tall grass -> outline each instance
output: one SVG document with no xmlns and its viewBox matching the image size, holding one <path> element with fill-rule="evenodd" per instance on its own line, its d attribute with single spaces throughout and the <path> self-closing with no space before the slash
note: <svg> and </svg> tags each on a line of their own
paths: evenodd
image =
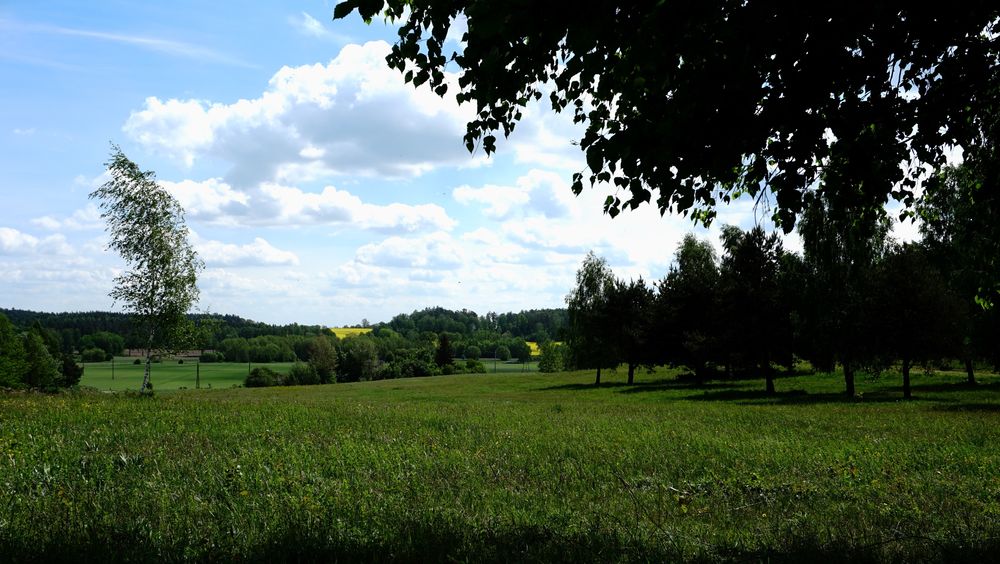
<svg viewBox="0 0 1000 564">
<path fill-rule="evenodd" d="M 977 389 L 965 388 L 959 376 L 916 376 L 914 402 L 902 402 L 894 380 L 862 381 L 863 400 L 844 400 L 836 375 L 780 379 L 776 398 L 762 395 L 763 382 L 713 383 L 694 388 L 665 373 L 641 376 L 642 384 L 627 387 L 615 379 L 598 389 L 590 385 L 591 373 L 456 376 L 295 388 L 180 391 L 144 398 L 100 393 L 52 396 L 21 394 L 0 397 L 0 559 L 183 560 L 583 560 L 747 560 L 976 561 L 995 557 L 1000 545 L 1000 379 L 985 376 Z"/>
</svg>

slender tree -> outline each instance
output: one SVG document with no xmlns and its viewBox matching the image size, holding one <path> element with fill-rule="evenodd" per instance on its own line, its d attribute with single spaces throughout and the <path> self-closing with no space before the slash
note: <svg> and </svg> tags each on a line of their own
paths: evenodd
<svg viewBox="0 0 1000 564">
<path fill-rule="evenodd" d="M 757 369 L 765 378 L 767 394 L 774 394 L 774 374 L 770 364 L 779 358 L 781 347 L 787 343 L 790 330 L 789 313 L 780 293 L 780 270 L 783 251 L 781 242 L 776 233 L 768 235 L 758 226 L 745 232 L 734 226 L 726 226 L 723 230 L 722 240 L 725 253 L 722 259 L 721 278 L 723 304 L 722 309 L 726 324 L 725 336 L 729 345 L 726 349 L 734 349 L 744 364 Z"/>
<path fill-rule="evenodd" d="M 106 164 L 111 179 L 89 195 L 99 201 L 109 238 L 108 248 L 118 253 L 126 263 L 127 270 L 116 278 L 110 296 L 129 313 L 136 333 L 142 338 L 146 361 L 141 391 L 151 392 L 150 371 L 153 352 L 170 352 L 178 350 L 188 344 L 191 327 L 186 315 L 198 299 L 197 274 L 203 267 L 189 241 L 182 206 L 156 180 L 153 171 L 143 171 L 117 147 L 113 145 L 111 157 Z"/>
<path fill-rule="evenodd" d="M 579 368 L 596 368 L 595 384 L 600 385 L 602 368 L 609 368 L 617 365 L 617 355 L 609 317 L 608 298 L 613 290 L 614 278 L 605 259 L 599 257 L 591 251 L 587 255 L 576 275 L 577 285 L 566 298 L 569 320 L 568 341 L 574 364 Z"/>
</svg>

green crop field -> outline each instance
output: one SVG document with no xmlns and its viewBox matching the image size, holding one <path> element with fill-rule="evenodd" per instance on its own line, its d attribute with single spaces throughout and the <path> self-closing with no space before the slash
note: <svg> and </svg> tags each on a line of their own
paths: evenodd
<svg viewBox="0 0 1000 564">
<path fill-rule="evenodd" d="M 0 560 L 197 560 L 670 561 L 988 561 L 1000 552 L 1000 377 L 983 375 L 979 387 L 968 388 L 958 375 L 916 375 L 913 401 L 901 402 L 897 378 L 859 381 L 860 400 L 843 398 L 840 378 L 822 375 L 779 379 L 777 397 L 762 395 L 763 382 L 709 383 L 697 388 L 666 373 L 641 374 L 637 386 L 624 386 L 622 373 L 606 373 L 604 386 L 592 387 L 592 373 L 453 376 L 291 388 L 190 390 L 157 393 L 154 398 L 96 392 L 47 396 L 21 392 L 0 396 Z"/>
<path fill-rule="evenodd" d="M 244 363 L 204 363 L 199 366 L 196 360 L 187 360 L 182 364 L 178 364 L 177 360 L 164 359 L 162 363 L 152 363 L 151 380 L 155 390 L 175 390 L 183 388 L 195 389 L 200 370 L 201 388 L 229 388 L 235 386 L 242 386 L 248 373 L 248 365 Z M 133 364 L 134 358 L 117 357 L 112 370 L 112 362 L 86 363 L 81 385 L 96 388 L 100 390 L 138 390 L 142 382 L 144 365 Z M 279 372 L 285 372 L 293 363 L 268 363 L 251 366 L 263 366 Z"/>
</svg>

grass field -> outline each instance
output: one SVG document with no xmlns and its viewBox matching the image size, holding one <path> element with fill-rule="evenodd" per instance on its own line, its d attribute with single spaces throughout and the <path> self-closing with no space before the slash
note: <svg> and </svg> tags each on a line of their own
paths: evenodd
<svg viewBox="0 0 1000 564">
<path fill-rule="evenodd" d="M 666 374 L 641 374 L 637 386 L 623 385 L 624 374 L 605 374 L 605 384 L 595 389 L 590 373 L 546 374 L 441 377 L 293 388 L 189 390 L 159 393 L 153 398 L 106 394 L 0 396 L 0 560 L 203 560 L 666 561 L 989 561 L 1000 552 L 1000 377 L 983 375 L 979 386 L 969 389 L 958 375 L 914 376 L 915 401 L 901 402 L 896 378 L 859 382 L 860 400 L 841 397 L 842 379 L 832 376 L 781 378 L 775 398 L 764 397 L 760 380 L 693 387 Z"/>
<path fill-rule="evenodd" d="M 179 365 L 175 359 L 152 364 L 151 380 L 156 391 L 187 389 L 195 389 L 200 370 L 200 388 L 230 388 L 234 386 L 242 386 L 248 373 L 248 365 L 243 363 L 203 363 L 198 367 L 196 361 L 187 361 Z M 134 358 L 117 357 L 112 369 L 112 362 L 86 363 L 81 385 L 104 390 L 120 391 L 129 390 L 138 390 L 142 381 L 144 365 L 133 365 Z M 494 363 L 492 359 L 483 359 L 483 363 L 488 373 L 509 373 L 538 372 L 538 362 L 532 362 L 524 364 L 498 362 Z M 292 363 L 269 363 L 260 365 L 285 374 Z M 464 366 L 464 361 L 458 360 L 455 364 L 460 367 Z"/>
<path fill-rule="evenodd" d="M 201 388 L 229 388 L 234 386 L 242 386 L 248 373 L 248 365 L 244 363 L 205 363 L 198 366 L 195 360 L 186 360 L 184 364 L 178 364 L 176 360 L 168 360 L 152 364 L 151 379 L 155 391 L 166 390 L 175 390 L 183 388 L 194 389 L 198 378 L 197 372 L 200 371 Z M 142 382 L 144 366 L 133 364 L 134 358 L 120 357 L 115 360 L 113 371 L 111 362 L 86 363 L 80 385 L 92 387 L 102 390 L 138 390 Z M 286 372 L 292 363 L 270 363 L 261 365 L 280 372 Z"/>
</svg>

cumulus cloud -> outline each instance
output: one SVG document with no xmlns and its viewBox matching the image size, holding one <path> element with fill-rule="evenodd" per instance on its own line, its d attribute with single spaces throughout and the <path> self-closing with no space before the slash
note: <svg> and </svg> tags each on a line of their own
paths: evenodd
<svg viewBox="0 0 1000 564">
<path fill-rule="evenodd" d="M 12 228 L 0 227 L 0 254 L 7 255 L 30 254 L 70 254 L 72 250 L 63 235 L 54 235 L 43 238 L 39 238 Z"/>
<path fill-rule="evenodd" d="M 89 204 L 83 208 L 78 210 L 69 216 L 61 219 L 51 216 L 43 216 L 32 220 L 32 223 L 46 229 L 55 231 L 64 229 L 69 230 L 79 230 L 100 229 L 104 227 L 100 212 L 97 206 L 93 204 Z"/>
<path fill-rule="evenodd" d="M 409 238 L 399 237 L 390 237 L 378 243 L 366 244 L 358 249 L 355 260 L 361 264 L 386 267 L 418 268 L 428 270 L 449 270 L 459 268 L 464 263 L 464 252 L 447 233 L 437 232 L 420 237 Z"/>
<path fill-rule="evenodd" d="M 443 165 L 475 165 L 461 143 L 464 126 L 474 111 L 470 106 L 459 107 L 451 94 L 442 99 L 425 86 L 416 89 L 404 83 L 399 73 L 387 67 L 384 60 L 390 49 L 389 43 L 377 41 L 359 45 L 346 45 L 330 63 L 281 68 L 270 80 L 267 90 L 255 98 L 226 103 L 212 101 L 147 98 L 143 108 L 132 113 L 122 129 L 146 148 L 173 156 L 189 166 L 202 157 L 213 157 L 229 162 L 232 167 L 225 180 L 240 187 L 267 181 L 295 181 L 334 175 L 354 175 L 388 177 L 413 177 Z"/>
<path fill-rule="evenodd" d="M 259 237 L 254 238 L 252 243 L 241 245 L 226 243 L 220 241 L 204 239 L 192 232 L 192 242 L 198 255 L 203 259 L 208 266 L 264 266 L 299 265 L 299 258 L 294 252 L 277 249 L 264 239 Z"/>
<path fill-rule="evenodd" d="M 565 217 L 573 203 L 573 195 L 563 175 L 538 169 L 532 169 L 517 179 L 513 186 L 486 185 L 477 189 L 466 184 L 453 190 L 453 196 L 458 203 L 468 204 L 477 203 L 484 206 L 483 211 L 484 215 L 496 219 L 505 219 L 519 212 L 524 215 L 540 215 L 550 218 Z"/>
<path fill-rule="evenodd" d="M 163 186 L 181 203 L 190 219 L 215 225 L 232 226 L 252 225 L 263 226 L 346 225 L 352 227 L 383 232 L 412 232 L 428 230 L 450 230 L 457 224 L 440 205 L 430 204 L 413 205 L 397 203 L 379 205 L 367 203 L 349 192 L 329 186 L 317 193 L 275 183 L 265 183 L 252 190 L 237 190 L 221 179 L 215 178 L 199 182 L 190 180 L 179 182 L 160 181 Z"/>
</svg>

